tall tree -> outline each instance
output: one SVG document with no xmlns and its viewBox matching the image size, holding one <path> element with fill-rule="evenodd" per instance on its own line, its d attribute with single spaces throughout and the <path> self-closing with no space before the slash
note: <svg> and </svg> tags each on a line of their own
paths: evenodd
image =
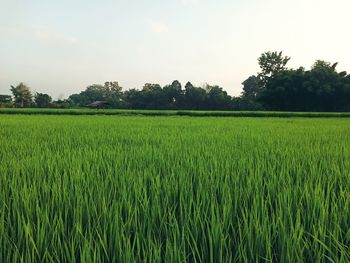
<svg viewBox="0 0 350 263">
<path fill-rule="evenodd" d="M 207 91 L 207 96 L 206 109 L 211 110 L 229 110 L 231 107 L 231 98 L 221 87 L 217 86 L 213 86 L 206 84 L 205 87 L 206 93 Z"/>
<path fill-rule="evenodd" d="M 243 89 L 242 96 L 252 98 L 256 98 L 257 95 L 259 91 L 260 86 L 259 85 L 259 79 L 257 76 L 253 75 L 252 75 L 242 83 L 243 87 Z"/>
<path fill-rule="evenodd" d="M 166 109 L 167 107 L 167 99 L 163 90 L 159 84 L 146 83 L 143 87 L 141 93 L 144 104 L 146 107 L 146 109 Z"/>
<path fill-rule="evenodd" d="M 171 85 L 166 85 L 163 89 L 163 91 L 167 101 L 167 108 L 170 109 L 179 109 L 183 103 L 183 93 L 181 84 L 178 80 L 174 80 Z"/>
<path fill-rule="evenodd" d="M 10 107 L 12 103 L 12 97 L 9 95 L 0 95 L 0 107 Z"/>
<path fill-rule="evenodd" d="M 310 70 L 306 75 L 307 81 L 306 85 L 309 92 L 312 92 L 313 96 L 313 100 L 314 110 L 321 111 L 343 111 L 350 102 L 348 99 L 349 92 L 347 90 L 347 83 L 345 78 L 346 72 L 338 73 L 336 69 L 338 63 L 332 63 L 321 60 L 317 60 Z"/>
<path fill-rule="evenodd" d="M 288 110 L 297 111 L 306 110 L 301 107 L 307 103 L 304 102 L 308 99 L 309 94 L 305 92 L 304 86 L 305 76 L 305 72 L 303 68 L 300 68 L 296 70 L 292 69 L 283 71 L 275 74 L 274 76 L 269 79 L 264 88 L 259 94 L 258 101 L 262 103 L 266 109 L 273 110 Z"/>
<path fill-rule="evenodd" d="M 11 91 L 13 95 L 15 104 L 18 107 L 27 107 L 31 106 L 33 97 L 31 92 L 28 86 L 22 82 L 19 85 L 15 86 L 11 86 Z"/>
<path fill-rule="evenodd" d="M 47 108 L 49 107 L 52 100 L 52 99 L 48 94 L 40 93 L 36 93 L 34 97 L 34 101 L 37 107 L 42 108 Z"/>
<path fill-rule="evenodd" d="M 124 107 L 122 87 L 119 86 L 118 82 L 107 82 L 103 85 L 98 84 L 94 84 L 89 86 L 83 91 L 78 94 L 72 94 L 69 98 L 75 104 L 79 106 L 85 106 L 95 101 L 107 101 L 115 108 L 120 107 Z"/>
<path fill-rule="evenodd" d="M 117 107 L 121 107 L 123 104 L 123 95 L 122 88 L 117 81 L 110 81 L 104 83 L 105 94 L 105 98 L 112 106 Z"/>
<path fill-rule="evenodd" d="M 317 60 L 310 70 L 306 71 L 304 68 L 284 70 L 273 75 L 267 82 L 264 88 L 259 95 L 259 100 L 267 109 L 285 111 L 350 111 L 350 79 L 345 71 L 337 73 L 336 67 L 337 63 L 332 64 L 325 61 Z"/>
<path fill-rule="evenodd" d="M 243 87 L 242 95 L 240 99 L 238 100 L 239 108 L 239 109 L 244 110 L 255 110 L 262 109 L 261 105 L 257 100 L 258 95 L 261 91 L 260 80 L 257 76 L 253 75 L 248 78 L 242 83 Z M 236 102 L 237 104 L 237 99 Z"/>
<path fill-rule="evenodd" d="M 200 87 L 196 87 L 191 84 L 193 83 L 187 82 L 185 86 L 184 97 L 185 104 L 184 108 L 186 109 L 190 109 L 195 110 L 205 109 L 206 105 L 207 98 L 208 96 L 206 90 Z"/>
<path fill-rule="evenodd" d="M 143 98 L 143 94 L 142 91 L 135 89 L 130 89 L 126 91 L 125 91 L 123 96 L 124 96 L 127 108 L 134 109 L 143 109 L 146 107 L 145 102 Z"/>
<path fill-rule="evenodd" d="M 258 61 L 261 71 L 258 75 L 259 78 L 261 82 L 260 86 L 265 86 L 269 79 L 275 74 L 284 70 L 286 70 L 286 66 L 288 62 L 290 59 L 290 57 L 284 56 L 282 51 L 280 52 L 274 51 L 276 52 L 270 52 L 270 51 L 262 54 L 258 59 Z"/>
<path fill-rule="evenodd" d="M 0 95 L 0 103 L 8 103 L 12 102 L 12 99 L 10 95 Z"/>
<path fill-rule="evenodd" d="M 73 102 L 79 106 L 85 106 L 95 101 L 101 101 L 105 100 L 105 95 L 104 86 L 102 85 L 95 84 L 89 86 L 83 91 L 78 94 L 74 94 L 69 97 Z"/>
</svg>

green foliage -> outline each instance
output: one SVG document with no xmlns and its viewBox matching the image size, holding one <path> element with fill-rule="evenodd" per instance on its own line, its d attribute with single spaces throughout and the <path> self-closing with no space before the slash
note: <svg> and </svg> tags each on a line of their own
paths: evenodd
<svg viewBox="0 0 350 263">
<path fill-rule="evenodd" d="M 33 101 L 32 100 L 33 97 L 31 92 L 28 86 L 22 82 L 20 84 L 15 87 L 16 86 L 11 86 L 11 89 L 10 89 L 13 95 L 16 107 L 22 107 L 20 108 L 32 106 Z"/>
<path fill-rule="evenodd" d="M 40 93 L 36 93 L 34 97 L 34 101 L 35 103 L 38 108 L 47 108 L 49 107 L 52 100 L 52 99 L 48 94 Z"/>
<path fill-rule="evenodd" d="M 242 83 L 243 87 L 243 90 L 242 95 L 245 97 L 252 98 L 256 98 L 257 95 L 260 89 L 260 81 L 258 77 L 254 75 L 252 75 Z"/>
<path fill-rule="evenodd" d="M 95 84 L 87 87 L 85 90 L 78 94 L 74 94 L 69 97 L 69 100 L 73 102 L 75 105 L 83 107 L 96 101 L 107 101 L 115 108 L 121 107 L 124 104 L 122 99 L 123 95 L 122 91 L 122 87 L 119 86 L 118 82 L 105 82 L 104 85 Z"/>
<path fill-rule="evenodd" d="M 262 54 L 258 59 L 259 64 L 261 72 L 258 75 L 259 78 L 262 86 L 266 85 L 270 78 L 276 74 L 282 71 L 286 70 L 286 66 L 288 62 L 290 59 L 290 57 L 284 56 L 282 51 L 278 52 L 277 51 L 273 52 L 268 51 Z"/>
<path fill-rule="evenodd" d="M 209 118 L 82 116 L 14 116 L 0 115 L 0 122 L 0 160 L 0 262 L 296 262 L 349 262 L 350 258 L 350 158 L 349 123 L 347 119 Z"/>
<path fill-rule="evenodd" d="M 261 105 L 257 100 L 258 95 L 261 91 L 261 83 L 260 79 L 256 76 L 252 75 L 242 83 L 243 87 L 243 90 L 241 98 L 235 103 L 238 104 L 238 109 L 243 110 L 258 110 L 263 109 Z"/>
<path fill-rule="evenodd" d="M 97 105 L 109 105 L 115 109 L 172 110 L 215 110 L 226 111 L 230 110 L 249 111 L 265 110 L 282 111 L 323 112 L 350 112 L 350 76 L 345 71 L 337 72 L 337 63 L 332 64 L 318 59 L 309 71 L 302 67 L 295 69 L 286 68 L 291 57 L 284 56 L 282 52 L 264 52 L 258 59 L 260 71 L 257 75 L 252 75 L 242 83 L 243 89 L 241 97 L 231 97 L 221 86 L 205 84 L 201 87 L 196 87 L 188 82 L 183 89 L 181 83 L 177 80 L 163 87 L 158 84 L 146 83 L 142 89 L 132 89 L 124 91 L 116 81 L 107 82 L 103 85 L 96 84 L 89 86 L 83 91 L 78 94 L 73 94 L 66 100 L 58 100 L 51 104 L 47 101 L 49 97 L 44 101 L 35 104 L 39 107 L 70 108 L 75 107 L 85 107 L 95 102 L 99 101 Z M 27 86 L 22 83 L 16 87 L 11 88 L 17 107 L 27 107 L 32 106 L 32 96 Z M 1 106 L 11 106 L 11 103 L 2 103 Z"/>
<path fill-rule="evenodd" d="M 185 86 L 185 92 L 184 90 L 185 98 L 185 108 L 195 110 L 203 109 L 205 107 L 207 96 L 206 92 L 203 88 L 193 86 L 189 81 Z"/>
<path fill-rule="evenodd" d="M 145 84 L 142 90 L 131 89 L 131 90 L 125 92 L 125 99 L 128 104 L 128 108 L 135 109 L 155 109 L 172 110 L 179 109 L 202 110 L 227 110 L 232 109 L 232 98 L 220 86 L 212 86 L 207 84 L 203 87 L 195 87 L 189 82 L 185 85 L 185 89 L 182 89 L 181 83 L 176 80 L 173 83 L 162 88 L 159 84 Z"/>
<path fill-rule="evenodd" d="M 105 92 L 105 100 L 109 102 L 113 107 L 121 107 L 123 104 L 123 96 L 122 87 L 120 87 L 118 82 L 114 81 L 112 82 L 105 82 L 104 86 Z"/>
<path fill-rule="evenodd" d="M 5 107 L 11 107 L 12 105 L 12 97 L 9 95 L 0 95 L 0 108 Z"/>
<path fill-rule="evenodd" d="M 163 89 L 164 95 L 165 93 L 166 104 L 168 109 L 181 109 L 181 108 L 184 103 L 184 96 L 181 83 L 177 80 L 174 80 L 171 85 L 166 85 Z"/>
<path fill-rule="evenodd" d="M 217 86 L 213 86 L 206 84 L 205 88 L 207 93 L 207 99 L 205 109 L 210 110 L 229 110 L 231 107 L 231 98 L 221 87 Z"/>
<path fill-rule="evenodd" d="M 65 109 L 72 108 L 74 105 L 73 101 L 70 99 L 59 99 L 57 100 L 52 102 L 50 106 L 53 108 L 60 108 Z"/>
<path fill-rule="evenodd" d="M 0 103 L 8 103 L 12 102 L 12 99 L 10 95 L 0 95 Z"/>
<path fill-rule="evenodd" d="M 346 112 L 350 111 L 350 77 L 345 71 L 341 72 L 336 72 L 337 63 L 332 64 L 321 60 L 317 60 L 310 70 L 306 70 L 302 67 L 295 69 L 287 69 L 286 65 L 290 59 L 289 57 L 284 57 L 281 52 L 264 52 L 258 60 L 261 70 L 257 77 L 252 76 L 242 83 L 244 87 L 242 95 L 237 101 L 240 110 L 256 110 L 295 111 L 330 112 Z"/>
<path fill-rule="evenodd" d="M 161 86 L 158 84 L 146 83 L 143 87 L 140 93 L 141 99 L 144 106 L 143 108 L 146 109 L 164 109 L 167 101 L 166 95 L 163 91 Z"/>
<path fill-rule="evenodd" d="M 108 109 L 99 110 L 91 109 L 65 109 L 57 107 L 57 109 L 38 109 L 30 108 L 22 109 L 12 108 L 10 109 L 6 108 L 0 109 L 0 114 L 5 114 L 38 115 L 128 115 L 151 116 L 182 116 L 205 117 L 211 116 L 212 117 L 273 117 L 284 118 L 297 117 L 320 118 L 350 118 L 350 112 L 338 112 L 340 113 L 332 112 L 288 112 L 266 111 L 211 111 L 179 110 L 138 110 L 120 109 L 122 110 Z"/>
<path fill-rule="evenodd" d="M 345 72 L 336 72 L 336 63 L 332 65 L 328 62 L 322 61 L 317 61 L 314 65 L 311 70 L 307 71 L 303 68 L 286 70 L 278 73 L 271 77 L 267 83 L 265 88 L 259 93 L 259 100 L 264 104 L 266 108 L 273 110 L 292 111 L 350 111 L 350 80 Z"/>
</svg>

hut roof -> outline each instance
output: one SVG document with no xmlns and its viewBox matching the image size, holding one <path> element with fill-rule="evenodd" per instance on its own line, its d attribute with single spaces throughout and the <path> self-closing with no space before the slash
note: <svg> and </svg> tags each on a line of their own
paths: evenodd
<svg viewBox="0 0 350 263">
<path fill-rule="evenodd" d="M 94 101 L 96 102 L 92 102 L 92 103 L 87 105 L 88 107 L 92 107 L 105 106 L 109 106 L 110 104 L 109 102 L 105 101 Z"/>
</svg>

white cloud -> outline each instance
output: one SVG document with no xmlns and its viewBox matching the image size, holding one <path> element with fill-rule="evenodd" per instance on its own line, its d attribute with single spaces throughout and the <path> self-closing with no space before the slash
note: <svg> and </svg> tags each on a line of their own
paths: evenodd
<svg viewBox="0 0 350 263">
<path fill-rule="evenodd" d="M 168 25 L 164 23 L 159 21 L 155 21 L 149 20 L 148 23 L 152 32 L 159 34 L 170 32 L 168 31 L 170 30 Z"/>
<path fill-rule="evenodd" d="M 53 28 L 46 26 L 34 26 L 33 29 L 36 38 L 43 41 L 52 42 L 60 42 L 68 44 L 74 44 L 78 42 L 78 39 L 74 37 L 68 35 Z"/>
</svg>

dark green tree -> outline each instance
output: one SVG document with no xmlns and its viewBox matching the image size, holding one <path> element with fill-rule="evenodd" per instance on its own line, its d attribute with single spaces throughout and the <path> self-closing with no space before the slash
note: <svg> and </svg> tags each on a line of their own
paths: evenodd
<svg viewBox="0 0 350 263">
<path fill-rule="evenodd" d="M 209 110 L 230 110 L 231 108 L 231 98 L 224 89 L 218 86 L 213 86 L 206 84 L 205 89 L 207 93 L 207 99 L 205 108 Z"/>
<path fill-rule="evenodd" d="M 167 104 L 167 109 L 177 109 L 181 108 L 182 105 L 184 100 L 183 96 L 183 92 L 181 84 L 178 80 L 174 80 L 171 85 L 166 85 L 163 89 L 164 94 L 166 98 Z"/>
<path fill-rule="evenodd" d="M 12 106 L 12 97 L 9 95 L 0 95 L 0 107 L 8 107 Z"/>
<path fill-rule="evenodd" d="M 34 97 L 34 101 L 37 107 L 42 108 L 48 108 L 50 105 L 52 101 L 52 99 L 48 94 L 40 93 L 36 93 Z"/>
<path fill-rule="evenodd" d="M 69 97 L 76 105 L 81 106 L 85 106 L 95 101 L 102 101 L 106 100 L 105 90 L 103 85 L 94 84 L 89 86 L 83 91 L 78 94 L 74 94 Z"/>
<path fill-rule="evenodd" d="M 122 87 L 118 85 L 120 84 L 119 83 L 115 81 L 111 81 L 109 82 L 105 82 L 104 86 L 105 92 L 105 99 L 113 106 L 118 108 L 119 107 L 124 107 L 124 103 Z"/>
<path fill-rule="evenodd" d="M 158 84 L 146 83 L 143 87 L 142 91 L 141 91 L 143 102 L 147 110 L 148 109 L 166 109 L 167 107 L 167 98 L 160 85 Z"/>
<path fill-rule="evenodd" d="M 258 59 L 258 62 L 261 70 L 258 76 L 261 82 L 260 84 L 263 88 L 264 87 L 270 78 L 275 74 L 280 72 L 284 70 L 286 70 L 286 66 L 290 59 L 290 57 L 284 56 L 282 51 L 280 52 L 274 51 L 276 52 L 269 52 L 271 51 L 263 53 Z"/>
<path fill-rule="evenodd" d="M 305 80 L 305 72 L 303 68 L 299 68 L 298 70 L 292 70 L 294 69 L 287 70 L 277 73 L 269 79 L 264 88 L 259 94 L 258 101 L 262 103 L 265 108 L 269 110 L 277 110 L 283 111 L 287 110 L 298 111 L 306 110 L 303 107 L 308 100 L 307 98 L 308 94 L 306 93 L 303 85 Z"/>
<path fill-rule="evenodd" d="M 239 109 L 244 110 L 257 110 L 262 109 L 262 108 L 261 104 L 257 101 L 257 99 L 259 92 L 261 92 L 260 80 L 257 76 L 253 75 L 252 75 L 242 83 L 243 87 L 242 97 L 238 100 L 239 108 Z M 237 105 L 237 100 L 236 103 Z"/>
<path fill-rule="evenodd" d="M 317 60 L 310 70 L 306 71 L 302 67 L 296 70 L 292 69 L 282 71 L 275 74 L 267 81 L 266 85 L 259 95 L 259 100 L 267 109 L 285 111 L 350 111 L 350 83 L 349 78 L 346 72 L 337 72 L 336 68 L 337 63 L 332 64 L 325 61 Z"/>
<path fill-rule="evenodd" d="M 9 95 L 0 95 L 0 103 L 11 103 L 12 101 L 12 97 Z"/>
<path fill-rule="evenodd" d="M 189 109 L 196 110 L 205 109 L 208 95 L 205 89 L 198 87 L 193 86 L 190 82 L 187 82 L 185 86 L 184 97 L 184 109 Z"/>
<path fill-rule="evenodd" d="M 81 106 L 85 106 L 93 102 L 98 101 L 106 101 L 110 103 L 114 108 L 123 107 L 125 103 L 123 100 L 124 95 L 122 91 L 122 87 L 119 86 L 118 82 L 105 82 L 105 84 L 103 85 L 96 84 L 88 86 L 86 89 L 78 94 L 73 94 L 68 98 L 76 105 Z"/>
<path fill-rule="evenodd" d="M 135 89 L 131 89 L 124 92 L 124 96 L 126 104 L 126 107 L 132 109 L 142 109 L 146 108 L 145 102 L 144 100 L 142 91 Z"/>
<path fill-rule="evenodd" d="M 243 89 L 242 96 L 243 96 L 251 98 L 256 98 L 260 88 L 259 82 L 259 78 L 257 77 L 258 76 L 252 75 L 242 83 L 243 87 Z"/>
<path fill-rule="evenodd" d="M 350 83 L 345 78 L 347 74 L 346 72 L 342 72 L 338 73 L 336 69 L 338 63 L 334 63 L 332 64 L 328 62 L 320 60 L 317 60 L 309 72 L 306 73 L 306 81 L 305 86 L 310 93 L 314 96 L 312 102 L 314 110 L 321 111 L 343 111 L 347 109 L 350 102 L 349 99 L 349 90 L 348 88 Z"/>
</svg>

